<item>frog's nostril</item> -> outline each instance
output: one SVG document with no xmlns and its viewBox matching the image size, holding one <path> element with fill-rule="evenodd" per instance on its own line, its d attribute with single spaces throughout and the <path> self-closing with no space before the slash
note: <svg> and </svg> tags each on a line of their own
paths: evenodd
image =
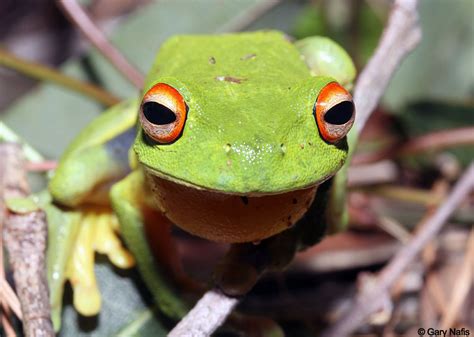
<svg viewBox="0 0 474 337">
<path fill-rule="evenodd" d="M 354 110 L 354 104 L 350 101 L 344 101 L 337 104 L 331 108 L 325 113 L 324 118 L 325 122 L 335 125 L 341 125 L 345 124 L 350 121 L 353 116 Z"/>
</svg>

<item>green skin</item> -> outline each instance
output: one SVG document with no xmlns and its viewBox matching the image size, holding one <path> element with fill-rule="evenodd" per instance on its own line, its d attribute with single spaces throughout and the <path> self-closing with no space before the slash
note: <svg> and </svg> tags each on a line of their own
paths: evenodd
<svg viewBox="0 0 474 337">
<path fill-rule="evenodd" d="M 161 177 L 196 188 L 246 196 L 281 193 L 319 184 L 334 176 L 344 163 L 349 153 L 346 140 L 333 144 L 327 143 L 320 136 L 313 112 L 313 108 L 322 87 L 336 80 L 348 87 L 355 76 L 354 65 L 343 49 L 328 39 L 315 37 L 299 41 L 294 45 L 278 32 L 260 32 L 211 36 L 175 36 L 163 44 L 146 81 L 144 93 L 156 83 L 162 82 L 170 85 L 180 92 L 189 108 L 183 132 L 171 145 L 146 142 L 140 126 L 130 155 L 132 171 L 120 156 L 113 156 L 107 146 L 116 137 L 135 125 L 138 108 L 137 100 L 129 101 L 110 109 L 90 124 L 70 146 L 62 158 L 49 187 L 54 203 L 73 208 L 89 202 L 107 203 L 111 184 L 110 200 L 119 220 L 125 241 L 137 260 L 138 267 L 162 311 L 172 317 L 180 317 L 187 310 L 155 267 L 142 230 L 144 221 L 140 202 L 135 196 L 145 191 L 142 167 Z M 343 215 L 340 206 L 344 201 L 332 196 L 340 194 L 327 182 L 319 187 L 315 200 L 309 211 L 312 220 L 302 219 L 301 224 L 263 241 L 261 245 L 244 244 L 234 245 L 216 271 L 216 282 L 231 294 L 241 294 L 250 289 L 264 270 L 284 266 L 297 250 L 317 242 L 331 222 L 341 225 L 331 214 L 335 212 L 339 220 Z M 49 263 L 58 275 L 58 270 L 65 269 L 66 259 L 54 258 L 57 254 L 49 253 Z M 253 256 L 263 253 L 268 257 L 258 264 Z M 62 285 L 56 276 L 54 292 L 62 292 Z M 235 270 L 246 280 L 235 285 Z M 73 240 L 74 235 L 63 235 L 59 238 Z M 56 238 L 51 236 L 50 241 L 53 247 Z M 314 225 L 314 221 L 320 221 L 323 225 Z M 327 205 L 328 199 L 334 206 Z M 59 303 L 52 310 L 58 310 Z"/>
<path fill-rule="evenodd" d="M 145 85 L 145 92 L 158 82 L 167 83 L 179 91 L 183 96 L 189 108 L 188 115 L 182 136 L 175 142 L 169 145 L 147 144 L 139 134 L 134 145 L 140 163 L 167 179 L 201 188 L 242 195 L 255 194 L 271 194 L 298 189 L 317 184 L 332 176 L 343 164 L 347 155 L 347 146 L 326 143 L 320 136 L 313 114 L 314 104 L 321 88 L 335 79 L 328 77 L 311 75 L 298 50 L 278 32 L 261 32 L 251 34 L 229 35 L 224 38 L 217 36 L 176 36 L 163 44 Z M 234 81 L 216 80 L 223 77 L 232 77 Z"/>
</svg>

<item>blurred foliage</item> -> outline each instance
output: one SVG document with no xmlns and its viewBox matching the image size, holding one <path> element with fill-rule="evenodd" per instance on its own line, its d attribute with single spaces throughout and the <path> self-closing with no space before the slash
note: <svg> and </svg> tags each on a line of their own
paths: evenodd
<svg viewBox="0 0 474 337">
<path fill-rule="evenodd" d="M 452 128 L 466 127 L 467 125 L 474 126 L 474 104 L 457 104 L 448 102 L 436 101 L 421 101 L 407 105 L 398 116 L 398 120 L 406 137 L 411 138 L 429 133 L 435 131 L 439 131 Z M 467 166 L 471 162 L 474 157 L 474 146 L 462 146 L 445 151 L 453 154 L 463 166 Z M 409 158 L 412 163 L 422 164 L 425 163 L 433 163 L 438 151 L 428 151 L 420 155 Z"/>
<path fill-rule="evenodd" d="M 420 6 L 420 17 L 423 34 L 423 38 L 419 46 L 405 61 L 392 80 L 386 93 L 384 103 L 395 113 L 408 103 L 422 100 L 426 101 L 433 100 L 437 102 L 444 101 L 453 101 L 461 103 L 473 102 L 474 96 L 474 22 L 473 18 L 474 8 L 474 1 L 468 0 L 455 0 L 451 1 L 439 0 L 422 0 Z"/>
<path fill-rule="evenodd" d="M 382 31 L 389 7 L 381 1 L 381 12 L 376 13 L 372 7 L 366 2 L 360 1 L 345 2 L 337 1 L 324 0 L 322 1 L 314 1 L 308 4 L 297 19 L 294 26 L 292 33 L 297 39 L 315 35 L 320 35 L 329 37 L 345 47 L 353 58 L 359 69 L 364 65 L 372 54 L 377 44 L 379 38 Z"/>
</svg>

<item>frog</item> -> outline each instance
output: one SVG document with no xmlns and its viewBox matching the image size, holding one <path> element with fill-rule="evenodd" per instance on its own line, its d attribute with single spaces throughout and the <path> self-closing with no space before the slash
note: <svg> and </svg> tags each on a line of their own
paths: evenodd
<svg viewBox="0 0 474 337">
<path fill-rule="evenodd" d="M 344 201 L 339 197 L 344 184 L 334 182 L 337 178 L 344 183 L 350 142 L 347 136 L 354 122 L 355 108 L 349 89 L 355 76 L 355 68 L 346 51 L 332 40 L 315 36 L 294 42 L 281 31 L 262 31 L 212 35 L 176 35 L 162 44 L 146 80 L 140 97 L 127 100 L 108 109 L 83 129 L 65 151 L 49 184 L 47 216 L 49 224 L 48 275 L 52 296 L 53 319 L 58 320 L 64 283 L 69 280 L 73 288 L 75 308 L 85 316 L 95 315 L 100 311 L 101 299 L 94 273 L 94 251 L 104 254 L 120 269 L 136 266 L 161 311 L 172 319 L 182 317 L 189 308 L 176 291 L 176 284 L 191 286 L 192 282 L 183 270 L 171 229 L 175 226 L 194 236 L 230 245 L 229 250 L 215 268 L 213 283 L 228 296 L 242 296 L 252 288 L 265 271 L 285 268 L 297 252 L 317 243 L 328 233 L 344 226 Z M 171 282 L 162 274 L 163 269 L 177 282 Z"/>
</svg>

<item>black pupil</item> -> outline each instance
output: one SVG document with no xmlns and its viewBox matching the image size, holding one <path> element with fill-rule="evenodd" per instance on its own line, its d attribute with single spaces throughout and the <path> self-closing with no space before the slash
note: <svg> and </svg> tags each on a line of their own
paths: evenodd
<svg viewBox="0 0 474 337">
<path fill-rule="evenodd" d="M 348 122 L 352 118 L 354 110 L 354 104 L 350 101 L 345 101 L 340 103 L 339 103 L 328 110 L 324 116 L 324 119 L 327 123 L 337 125 L 342 125 Z"/>
<path fill-rule="evenodd" d="M 157 125 L 163 125 L 173 123 L 176 119 L 176 114 L 171 110 L 165 106 L 161 104 L 154 102 L 148 102 L 143 104 L 143 113 L 146 119 L 151 123 Z"/>
</svg>

